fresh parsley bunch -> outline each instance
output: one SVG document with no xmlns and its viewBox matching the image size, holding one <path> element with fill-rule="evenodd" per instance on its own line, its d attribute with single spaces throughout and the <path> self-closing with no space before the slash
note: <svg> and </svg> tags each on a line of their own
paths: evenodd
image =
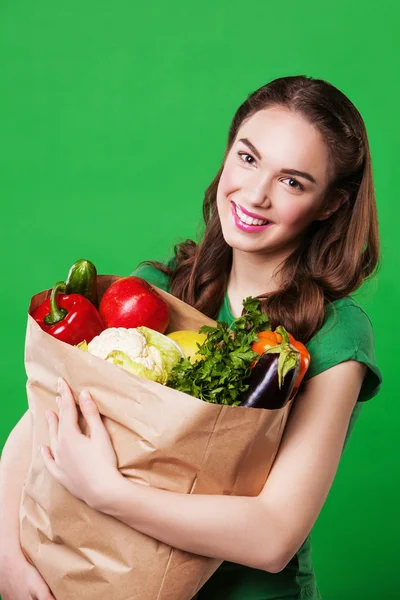
<svg viewBox="0 0 400 600">
<path fill-rule="evenodd" d="M 199 332 L 207 334 L 207 338 L 199 347 L 198 353 L 205 358 L 192 364 L 188 358 L 183 359 L 175 366 L 170 375 L 167 385 L 177 390 L 184 392 L 208 402 L 229 405 L 239 405 L 237 397 L 249 387 L 246 380 L 250 374 L 250 364 L 260 356 L 251 349 L 252 343 L 258 339 L 257 332 L 271 329 L 270 319 L 260 310 L 260 300 L 248 296 L 243 302 L 244 312 L 241 317 L 235 319 L 230 326 L 226 322 L 218 321 L 216 327 L 203 326 Z"/>
</svg>

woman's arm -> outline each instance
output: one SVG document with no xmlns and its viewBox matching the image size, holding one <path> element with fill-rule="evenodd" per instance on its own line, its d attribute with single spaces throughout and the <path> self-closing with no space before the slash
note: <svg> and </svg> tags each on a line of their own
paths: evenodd
<svg viewBox="0 0 400 600">
<path fill-rule="evenodd" d="M 31 461 L 33 433 L 30 410 L 27 410 L 11 432 L 2 451 L 0 467 L 0 562 L 7 552 L 7 556 L 22 554 L 19 539 L 19 511 L 22 491 Z"/>
<path fill-rule="evenodd" d="M 118 519 L 135 529 L 174 547 L 197 554 L 234 562 L 275 573 L 283 569 L 305 540 L 321 510 L 336 473 L 352 411 L 360 390 L 366 367 L 358 361 L 346 361 L 310 379 L 304 391 L 297 396 L 289 417 L 280 447 L 267 481 L 258 497 L 241 497 L 210 495 L 189 495 L 171 492 L 131 482 L 123 477 L 117 478 L 111 488 L 94 502 L 93 507 Z"/>
<path fill-rule="evenodd" d="M 20 538 L 19 511 L 22 491 L 31 461 L 33 432 L 30 413 L 28 410 L 13 429 L 3 449 L 0 467 L 0 594 L 3 600 L 26 600 L 32 598 L 39 600 L 54 600 L 48 586 L 37 570 L 26 558 L 21 549 Z"/>
</svg>

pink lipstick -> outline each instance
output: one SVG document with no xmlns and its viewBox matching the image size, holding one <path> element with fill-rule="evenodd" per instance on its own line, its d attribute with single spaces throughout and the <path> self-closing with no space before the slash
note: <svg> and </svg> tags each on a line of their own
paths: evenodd
<svg viewBox="0 0 400 600">
<path fill-rule="evenodd" d="M 264 217 L 260 215 L 258 215 L 249 211 L 240 205 L 238 203 L 237 205 L 242 212 L 246 214 L 246 215 L 256 219 L 263 220 L 263 221 L 267 220 L 270 221 Z"/>
</svg>

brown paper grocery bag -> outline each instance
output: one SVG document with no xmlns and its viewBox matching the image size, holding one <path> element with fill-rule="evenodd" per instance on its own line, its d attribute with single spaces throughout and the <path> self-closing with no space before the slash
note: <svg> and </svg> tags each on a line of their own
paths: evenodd
<svg viewBox="0 0 400 600">
<path fill-rule="evenodd" d="M 117 366 L 47 335 L 28 314 L 25 355 L 28 400 L 34 428 L 32 461 L 22 495 L 20 511 L 21 545 L 25 554 L 43 576 L 58 600 L 191 600 L 222 562 L 177 550 L 132 529 L 114 518 L 94 510 L 73 496 L 55 481 L 44 466 L 39 447 L 49 443 L 45 410 L 58 410 L 55 402 L 57 377 L 61 376 L 66 379 L 76 396 L 84 388 L 91 392 L 98 406 L 116 451 L 120 473 L 133 481 L 181 493 L 198 494 L 257 495 L 264 485 L 276 454 L 292 403 L 279 410 L 266 410 L 210 404 L 183 393 L 132 374 Z M 171 306 L 171 319 L 168 331 L 196 329 L 205 324 L 215 324 L 209 318 L 164 291 L 155 288 Z M 99 276 L 99 296 L 118 276 Z M 30 311 L 49 296 L 49 290 L 32 297 Z M 85 423 L 80 413 L 80 424 L 85 432 Z"/>
</svg>

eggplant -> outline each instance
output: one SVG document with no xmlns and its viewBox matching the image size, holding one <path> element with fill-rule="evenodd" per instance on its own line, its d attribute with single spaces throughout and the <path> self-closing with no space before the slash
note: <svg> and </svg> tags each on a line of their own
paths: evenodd
<svg viewBox="0 0 400 600">
<path fill-rule="evenodd" d="M 272 409 L 279 409 L 284 407 L 289 400 L 299 373 L 300 365 L 300 353 L 291 344 L 280 344 L 269 349 L 261 355 L 251 372 L 248 381 L 250 387 L 237 398 L 240 402 L 239 406 L 255 408 Z"/>
</svg>

